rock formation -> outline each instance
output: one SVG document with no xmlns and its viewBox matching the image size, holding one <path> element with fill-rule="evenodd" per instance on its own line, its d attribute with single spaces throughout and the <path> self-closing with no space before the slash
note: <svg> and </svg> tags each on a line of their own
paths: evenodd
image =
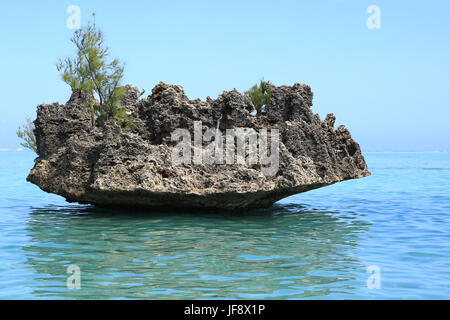
<svg viewBox="0 0 450 320">
<path fill-rule="evenodd" d="M 63 196 L 67 201 L 125 210 L 135 208 L 152 211 L 167 210 L 203 210 L 237 212 L 245 210 L 270 207 L 273 203 L 285 197 L 349 179 L 364 177 L 370 175 L 358 144 L 351 137 L 350 132 L 343 126 L 334 129 L 335 116 L 330 113 L 323 122 L 311 110 L 313 94 L 309 86 L 300 84 L 288 86 L 273 87 L 270 103 L 261 114 L 253 115 L 254 108 L 250 99 L 236 90 L 223 92 L 217 99 L 189 100 L 181 87 L 160 82 L 147 98 L 141 99 L 139 90 L 128 85 L 123 103 L 134 124 L 130 130 L 122 130 L 111 120 L 102 127 L 96 126 L 86 106 L 86 101 L 94 101 L 92 96 L 75 91 L 65 106 L 57 103 L 38 105 L 35 124 L 38 157 L 27 179 L 45 191 Z M 208 128 L 218 129 L 225 134 L 227 128 L 249 128 L 259 132 L 263 129 L 279 131 L 279 162 L 275 175 L 264 174 L 264 164 L 247 161 L 243 163 L 178 164 L 173 161 L 173 152 L 177 145 L 171 136 L 176 129 L 187 129 L 192 133 L 197 122 L 201 121 L 201 134 Z"/>
</svg>

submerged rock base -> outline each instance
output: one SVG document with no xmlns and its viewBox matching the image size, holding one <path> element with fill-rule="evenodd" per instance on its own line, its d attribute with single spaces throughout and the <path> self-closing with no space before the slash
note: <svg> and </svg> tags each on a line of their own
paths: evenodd
<svg viewBox="0 0 450 320">
<path fill-rule="evenodd" d="M 345 180 L 364 177 L 370 175 L 359 146 L 344 126 L 334 127 L 335 117 L 330 113 L 323 122 L 311 110 L 313 94 L 309 86 L 298 84 L 291 86 L 273 87 L 271 101 L 262 114 L 252 115 L 254 108 L 250 99 L 236 90 L 225 92 L 216 99 L 189 100 L 181 86 L 159 83 L 147 98 L 140 99 L 139 89 L 126 85 L 127 94 L 123 101 L 134 125 L 129 131 L 122 130 L 112 121 L 101 127 L 95 125 L 91 115 L 86 107 L 86 101 L 93 98 L 75 90 L 66 105 L 56 103 L 38 105 L 35 124 L 38 157 L 27 179 L 45 191 L 63 196 L 67 201 L 125 210 L 136 208 L 147 210 L 191 210 L 238 211 L 269 207 L 282 198 Z M 173 159 L 173 149 L 178 147 L 171 135 L 178 129 L 186 129 L 194 135 L 200 121 L 201 135 L 209 128 L 218 129 L 225 134 L 227 129 L 248 128 L 259 132 L 265 129 L 279 132 L 278 161 L 276 172 L 265 173 L 266 165 L 249 161 L 229 164 L 205 163 L 176 163 Z M 192 155 L 199 154 L 193 147 Z M 203 142 L 203 147 L 211 143 Z"/>
</svg>

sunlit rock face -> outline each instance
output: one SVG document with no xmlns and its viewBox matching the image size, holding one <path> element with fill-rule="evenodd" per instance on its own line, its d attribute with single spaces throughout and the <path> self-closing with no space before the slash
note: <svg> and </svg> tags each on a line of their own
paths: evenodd
<svg viewBox="0 0 450 320">
<path fill-rule="evenodd" d="M 123 103 L 134 125 L 130 130 L 120 129 L 112 120 L 99 128 L 86 105 L 99 102 L 89 95 L 74 91 L 67 104 L 43 104 L 38 106 L 35 132 L 39 156 L 27 179 L 45 191 L 63 196 L 67 201 L 125 210 L 136 209 L 148 211 L 207 210 L 214 212 L 239 212 L 252 209 L 271 207 L 275 202 L 285 197 L 345 180 L 364 177 L 370 175 L 359 146 L 344 126 L 334 127 L 335 117 L 330 113 L 323 122 L 311 110 L 313 94 L 309 86 L 301 84 L 273 87 L 270 102 L 262 113 L 255 115 L 251 99 L 235 90 L 225 91 L 217 99 L 189 100 L 181 86 L 159 83 L 147 98 L 142 98 L 138 89 L 127 85 Z M 176 139 L 179 132 L 189 133 L 189 148 L 180 148 L 182 140 Z M 243 149 L 238 147 L 241 141 L 247 142 Z M 182 163 L 174 157 L 181 155 L 184 159 Z M 251 133 L 246 136 L 242 139 L 242 132 Z"/>
</svg>

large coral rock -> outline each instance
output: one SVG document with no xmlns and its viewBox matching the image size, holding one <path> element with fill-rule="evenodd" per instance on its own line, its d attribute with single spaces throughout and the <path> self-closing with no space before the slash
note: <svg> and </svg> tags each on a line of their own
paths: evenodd
<svg viewBox="0 0 450 320">
<path fill-rule="evenodd" d="M 309 86 L 301 85 L 273 87 L 271 100 L 264 113 L 257 115 L 252 114 L 254 108 L 250 99 L 236 90 L 225 92 L 214 100 L 208 97 L 206 101 L 188 99 L 181 86 L 159 83 L 147 98 L 141 100 L 139 89 L 126 85 L 127 95 L 122 102 L 134 123 L 132 130 L 121 130 L 112 120 L 103 127 L 98 127 L 86 107 L 86 102 L 92 103 L 93 97 L 75 91 L 65 106 L 57 103 L 39 105 L 37 110 L 36 131 L 38 157 L 27 179 L 45 191 L 63 196 L 69 201 L 119 209 L 174 210 L 202 209 L 218 211 L 238 211 L 269 207 L 275 202 L 285 197 L 349 179 L 365 177 L 370 174 L 358 144 L 353 140 L 348 130 L 343 125 L 334 130 L 335 117 L 330 113 L 323 122 L 311 110 L 313 94 Z M 177 144 L 170 136 L 177 129 L 184 128 L 193 133 L 195 121 L 200 121 L 204 132 L 208 128 L 217 128 L 224 133 L 231 128 L 251 128 L 258 132 L 264 129 L 279 131 L 279 164 L 275 174 L 265 174 L 263 164 L 246 163 L 222 164 L 178 164 L 173 161 L 172 153 Z"/>
</svg>

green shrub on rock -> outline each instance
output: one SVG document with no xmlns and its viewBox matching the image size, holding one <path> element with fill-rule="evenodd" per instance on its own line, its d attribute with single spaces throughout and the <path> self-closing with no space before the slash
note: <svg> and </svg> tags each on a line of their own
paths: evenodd
<svg viewBox="0 0 450 320">
<path fill-rule="evenodd" d="M 263 109 L 270 101 L 272 90 L 271 88 L 272 84 L 268 81 L 261 80 L 259 86 L 256 84 L 249 90 L 244 93 L 248 96 L 249 96 L 256 110 L 257 114 L 258 114 L 264 111 Z"/>
<path fill-rule="evenodd" d="M 99 100 L 99 104 L 88 106 L 93 115 L 97 116 L 97 123 L 102 126 L 107 120 L 112 119 L 122 128 L 130 127 L 130 123 L 125 108 L 120 104 L 125 95 L 124 87 L 121 86 L 121 81 L 123 77 L 124 67 L 116 58 L 108 63 L 109 52 L 109 48 L 104 45 L 104 36 L 102 31 L 98 29 L 95 22 L 95 15 L 93 15 L 94 21 L 89 23 L 86 27 L 76 30 L 71 42 L 76 46 L 77 52 L 75 58 L 67 58 L 58 62 L 57 68 L 61 73 L 63 81 L 70 85 L 73 91 L 76 89 L 94 93 Z"/>
<path fill-rule="evenodd" d="M 34 132 L 35 126 L 34 127 L 34 122 L 29 118 L 27 118 L 27 123 L 24 125 L 18 128 L 17 132 L 16 132 L 18 137 L 24 141 L 19 144 L 22 146 L 31 150 L 32 150 L 37 153 L 37 149 L 36 140 Z"/>
</svg>

